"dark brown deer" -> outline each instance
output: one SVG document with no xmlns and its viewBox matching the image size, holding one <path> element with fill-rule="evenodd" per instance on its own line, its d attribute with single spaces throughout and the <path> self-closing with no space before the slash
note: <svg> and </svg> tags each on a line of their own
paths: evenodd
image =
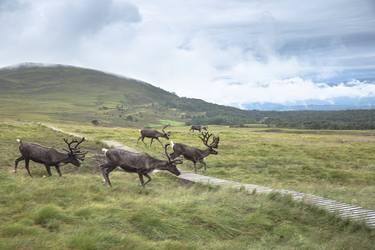
<svg viewBox="0 0 375 250">
<path fill-rule="evenodd" d="M 64 141 L 67 145 L 69 149 L 63 149 L 65 153 L 57 151 L 56 149 L 48 147 L 33 143 L 25 143 L 18 139 L 17 140 L 19 143 L 19 150 L 22 156 L 15 160 L 15 165 L 14 172 L 17 172 L 18 163 L 21 161 L 25 161 L 25 167 L 29 175 L 32 177 L 29 167 L 29 160 L 45 165 L 48 175 L 51 176 L 51 166 L 54 166 L 59 175 L 62 176 L 60 166 L 70 163 L 77 167 L 79 167 L 81 163 L 84 159 L 87 152 L 82 152 L 78 146 L 86 139 L 84 137 L 80 140 L 74 139 L 69 142 L 66 138 Z"/>
<path fill-rule="evenodd" d="M 159 130 L 149 129 L 144 129 L 140 130 L 140 137 L 138 138 L 137 145 L 140 139 L 145 145 L 144 138 L 151 138 L 150 146 L 150 148 L 154 139 L 155 139 L 161 143 L 162 146 L 163 144 L 159 138 L 164 138 L 168 140 L 169 140 L 170 132 L 165 132 L 165 129 L 170 125 L 167 125 L 162 128 L 162 132 L 157 131 Z"/>
<path fill-rule="evenodd" d="M 205 158 L 211 154 L 217 155 L 219 153 L 214 149 L 217 149 L 219 144 L 220 138 L 215 136 L 207 131 L 205 132 L 201 132 L 201 135 L 199 137 L 207 148 L 203 150 L 198 148 L 193 147 L 180 143 L 175 143 L 171 142 L 172 146 L 174 152 L 171 154 L 171 158 L 174 159 L 182 155 L 186 160 L 188 160 L 192 161 L 194 165 L 194 169 L 195 173 L 197 172 L 196 163 L 198 162 L 204 166 L 204 170 L 206 171 L 206 163 L 204 162 L 204 158 Z M 212 136 L 212 141 L 209 145 L 209 140 Z"/>
<path fill-rule="evenodd" d="M 112 187 L 111 182 L 109 178 L 109 173 L 118 167 L 129 173 L 137 173 L 139 177 L 142 187 L 143 187 L 152 180 L 149 174 L 154 170 L 166 170 L 176 175 L 180 175 L 180 172 L 175 165 L 183 163 L 181 159 L 177 159 L 171 160 L 171 159 L 167 151 L 169 144 L 166 144 L 164 147 L 165 154 L 168 160 L 166 161 L 157 159 L 145 153 L 136 153 L 128 151 L 121 149 L 103 149 L 107 160 L 107 163 L 101 165 L 100 167 L 105 183 Z M 143 177 L 145 177 L 148 179 L 145 183 Z"/>
<path fill-rule="evenodd" d="M 191 132 L 197 131 L 201 132 L 204 131 L 202 130 L 207 131 L 207 127 L 206 126 L 198 125 L 192 125 L 190 129 L 190 131 L 193 131 Z"/>
</svg>

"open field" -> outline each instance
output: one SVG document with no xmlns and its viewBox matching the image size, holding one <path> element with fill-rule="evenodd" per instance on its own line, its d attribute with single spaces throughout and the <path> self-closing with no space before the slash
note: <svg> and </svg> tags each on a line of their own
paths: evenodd
<svg viewBox="0 0 375 250">
<path fill-rule="evenodd" d="M 63 168 L 63 178 L 58 178 L 56 174 L 49 178 L 41 177 L 46 174 L 44 167 L 32 163 L 31 168 L 34 178 L 28 177 L 21 164 L 18 175 L 11 173 L 14 159 L 18 154 L 15 138 L 20 137 L 31 141 L 42 142 L 49 145 L 62 146 L 61 135 L 41 126 L 15 123 L 11 124 L 1 123 L 0 128 L 0 201 L 2 205 L 0 209 L 0 249 L 175 249 L 262 249 L 267 248 L 290 249 L 371 249 L 375 242 L 375 233 L 356 223 L 349 223 L 315 208 L 293 202 L 287 198 L 276 195 L 252 195 L 241 192 L 195 185 L 191 186 L 180 183 L 169 175 L 160 173 L 154 175 L 153 181 L 144 189 L 140 188 L 136 175 L 115 172 L 112 177 L 114 188 L 110 189 L 102 185 L 100 176 L 96 171 L 96 163 L 91 156 L 101 148 L 101 144 L 90 141 L 85 145 L 90 151 L 87 162 L 79 170 L 72 167 Z M 105 137 L 113 133 L 112 139 L 126 138 L 130 141 L 129 135 L 136 132 L 125 129 L 95 129 L 76 127 L 76 131 L 85 131 L 92 136 Z M 212 158 L 209 162 L 211 167 L 209 171 L 214 170 L 215 162 Z"/>
<path fill-rule="evenodd" d="M 242 128 L 231 128 L 220 126 L 210 126 L 210 130 L 220 135 L 221 141 L 219 149 L 220 153 L 216 156 L 207 157 L 208 170 L 205 174 L 227 179 L 279 188 L 283 188 L 315 194 L 345 202 L 362 206 L 366 208 L 375 209 L 375 151 L 375 131 L 332 131 L 300 130 L 252 128 L 248 129 Z M 105 128 L 86 126 L 60 125 L 60 127 L 69 131 L 81 133 L 99 139 L 113 139 L 140 150 L 160 155 L 160 144 L 155 142 L 151 149 L 140 143 L 136 144 L 139 133 L 137 129 L 127 128 Z M 186 143 L 204 148 L 196 133 L 190 133 L 187 127 L 171 127 L 173 141 Z M 184 168 L 192 171 L 192 163 L 185 161 Z"/>
</svg>

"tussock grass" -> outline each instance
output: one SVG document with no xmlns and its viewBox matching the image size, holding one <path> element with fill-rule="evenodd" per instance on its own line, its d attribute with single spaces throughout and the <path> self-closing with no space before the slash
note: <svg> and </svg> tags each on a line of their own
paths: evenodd
<svg viewBox="0 0 375 250">
<path fill-rule="evenodd" d="M 142 189 L 138 184 L 135 176 L 116 171 L 113 176 L 114 189 L 110 189 L 102 185 L 99 176 L 87 172 L 80 175 L 70 174 L 60 183 L 57 179 L 36 177 L 26 182 L 27 176 L 11 176 L 7 178 L 1 178 L 0 190 L 3 203 L 1 214 L 2 223 L 0 229 L 1 247 L 36 249 L 52 248 L 57 249 L 229 249 L 267 248 L 350 249 L 370 249 L 375 242 L 374 232 L 359 224 L 345 221 L 313 207 L 296 203 L 286 197 L 275 194 L 267 196 L 249 194 L 228 189 L 212 189 L 199 185 L 183 186 L 166 174 L 158 174 L 146 189 Z M 33 199 L 22 200 L 24 209 L 14 209 L 14 203 L 19 205 L 24 193 L 29 193 Z M 11 192 L 3 192 L 9 184 L 13 187 Z M 64 192 L 57 192 L 56 185 Z M 12 182 L 18 182 L 15 187 Z M 21 243 L 28 242 L 28 246 Z"/>
</svg>

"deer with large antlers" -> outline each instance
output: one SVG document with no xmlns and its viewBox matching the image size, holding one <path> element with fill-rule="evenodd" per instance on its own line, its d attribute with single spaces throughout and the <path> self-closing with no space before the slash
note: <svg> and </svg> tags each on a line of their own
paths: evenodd
<svg viewBox="0 0 375 250">
<path fill-rule="evenodd" d="M 192 161 L 194 165 L 194 170 L 196 174 L 197 170 L 196 165 L 198 162 L 204 166 L 204 170 L 206 171 L 206 164 L 204 161 L 205 158 L 211 154 L 218 155 L 218 151 L 214 150 L 217 149 L 219 144 L 220 138 L 215 136 L 207 131 L 205 132 L 201 132 L 201 135 L 199 137 L 207 148 L 203 150 L 198 148 L 193 147 L 180 143 L 175 143 L 171 142 L 172 146 L 174 152 L 170 155 L 172 159 L 174 159 L 182 155 L 186 160 L 188 160 Z M 212 138 L 212 142 L 210 144 L 209 142 L 210 138 Z"/>
<path fill-rule="evenodd" d="M 175 165 L 183 163 L 181 159 L 171 159 L 167 151 L 168 151 L 169 144 L 166 144 L 164 147 L 165 154 L 168 160 L 160 160 L 153 157 L 145 153 L 136 153 L 128 151 L 121 149 L 102 149 L 105 154 L 107 161 L 107 163 L 101 165 L 100 167 L 105 183 L 112 187 L 111 182 L 109 178 L 109 173 L 118 167 L 122 169 L 126 172 L 133 173 L 137 173 L 139 177 L 140 182 L 143 187 L 152 180 L 149 174 L 150 173 L 155 170 L 166 170 L 176 175 L 180 175 L 180 172 Z M 145 182 L 143 177 L 147 177 L 147 181 Z"/>
<path fill-rule="evenodd" d="M 32 176 L 29 167 L 29 160 L 45 165 L 48 175 L 51 176 L 51 166 L 54 166 L 59 175 L 62 176 L 60 166 L 70 163 L 77 167 L 79 167 L 81 163 L 84 159 L 87 152 L 84 152 L 80 150 L 79 146 L 86 138 L 79 139 L 81 140 L 74 139 L 69 142 L 66 138 L 64 141 L 67 145 L 69 149 L 63 149 L 65 153 L 59 151 L 55 149 L 50 147 L 46 147 L 38 144 L 32 143 L 26 143 L 19 139 L 16 140 L 19 142 L 19 149 L 21 156 L 15 160 L 15 165 L 14 172 L 17 172 L 18 163 L 21 161 L 25 161 L 25 167 L 31 178 Z"/>
<path fill-rule="evenodd" d="M 163 145 L 159 138 L 164 138 L 168 140 L 169 140 L 170 132 L 165 132 L 167 131 L 163 130 L 170 126 L 169 125 L 165 125 L 162 129 L 162 132 L 157 131 L 159 130 L 149 129 L 141 129 L 140 132 L 141 135 L 140 136 L 138 139 L 137 143 L 138 145 L 139 140 L 143 140 L 142 141 L 145 145 L 144 140 L 146 138 L 151 138 L 150 146 L 150 148 L 154 139 L 155 139 L 161 143 Z"/>
</svg>

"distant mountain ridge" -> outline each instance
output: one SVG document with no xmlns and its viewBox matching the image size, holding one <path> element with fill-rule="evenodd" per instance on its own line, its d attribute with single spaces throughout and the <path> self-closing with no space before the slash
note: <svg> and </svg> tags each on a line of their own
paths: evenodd
<svg viewBox="0 0 375 250">
<path fill-rule="evenodd" d="M 274 103 L 270 102 L 260 103 L 249 103 L 242 106 L 247 109 L 252 110 L 279 111 L 292 111 L 313 110 L 320 111 L 327 110 L 325 111 L 344 110 L 375 109 L 375 97 L 359 97 L 355 98 L 351 97 L 343 97 L 327 100 L 307 100 L 302 102 L 298 102 L 282 104 Z"/>
</svg>

